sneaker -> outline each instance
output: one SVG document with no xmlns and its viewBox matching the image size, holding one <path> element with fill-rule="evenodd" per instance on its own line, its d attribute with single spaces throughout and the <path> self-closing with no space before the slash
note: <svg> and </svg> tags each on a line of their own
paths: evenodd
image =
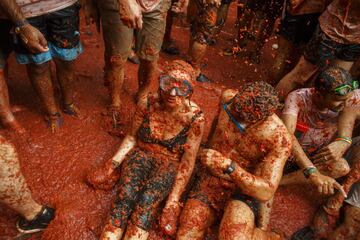
<svg viewBox="0 0 360 240">
<path fill-rule="evenodd" d="M 24 233 L 33 233 L 38 232 L 46 228 L 51 221 L 54 217 L 55 213 L 55 209 L 48 207 L 43 207 L 42 211 L 36 215 L 34 219 L 29 221 L 24 218 L 20 218 L 17 223 L 16 226 L 19 232 Z"/>
<path fill-rule="evenodd" d="M 57 113 L 50 115 L 46 116 L 45 119 L 52 133 L 54 133 L 62 126 L 63 122 L 63 118 L 62 118 L 60 113 L 58 111 Z"/>
</svg>

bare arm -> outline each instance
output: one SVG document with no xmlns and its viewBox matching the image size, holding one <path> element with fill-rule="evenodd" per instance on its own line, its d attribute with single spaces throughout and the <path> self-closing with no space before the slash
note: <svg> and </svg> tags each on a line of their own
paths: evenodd
<svg viewBox="0 0 360 240">
<path fill-rule="evenodd" d="M 308 157 L 301 146 L 297 139 L 294 135 L 296 126 L 297 118 L 296 116 L 287 114 L 283 114 L 282 119 L 289 132 L 292 136 L 293 145 L 292 152 L 295 158 L 296 163 L 300 168 L 305 169 L 310 167 L 314 167 L 314 165 Z M 343 192 L 342 186 L 334 179 L 328 176 L 323 175 L 318 170 L 309 176 L 309 180 L 317 187 L 319 192 L 323 193 L 325 187 L 330 188 L 327 192 L 334 192 L 334 188 L 338 189 Z"/>
<path fill-rule="evenodd" d="M 185 143 L 186 148 L 177 171 L 177 175 L 171 192 L 168 197 L 165 208 L 163 210 L 163 214 L 161 220 L 161 226 L 164 232 L 165 232 L 169 235 L 174 235 L 176 231 L 176 225 L 177 219 L 180 213 L 180 206 L 179 202 L 182 195 L 186 187 L 193 172 L 195 164 L 197 153 L 199 149 L 202 137 L 204 130 L 204 125 L 205 121 L 204 117 L 199 117 L 193 124 L 189 131 L 189 132 L 186 144 Z"/>
<path fill-rule="evenodd" d="M 23 42 L 28 49 L 33 53 L 45 52 L 48 51 L 47 41 L 43 35 L 39 30 L 28 23 L 21 10 L 21 9 L 14 0 L 0 0 L 0 7 L 5 13 L 10 20 L 16 25 L 17 25 L 16 32 L 20 37 Z"/>
<path fill-rule="evenodd" d="M 202 163 L 216 176 L 228 179 L 229 175 L 223 173 L 230 165 L 232 163 L 235 169 L 230 175 L 231 180 L 245 193 L 261 201 L 266 201 L 272 198 L 277 188 L 281 178 L 284 165 L 291 152 L 291 142 L 289 134 L 284 129 L 284 133 L 279 133 L 278 137 L 273 138 L 273 140 L 270 152 L 266 155 L 261 164 L 256 172 L 256 175 L 248 172 L 230 159 L 223 156 L 220 152 L 210 149 L 202 151 L 201 158 Z"/>
<path fill-rule="evenodd" d="M 291 141 L 290 137 L 286 131 L 282 133 L 278 133 L 277 137 L 273 138 L 271 149 L 270 151 L 264 158 L 261 165 L 256 169 L 256 175 L 250 173 L 245 170 L 235 163 L 235 171 L 230 175 L 232 179 L 239 188 L 245 193 L 261 201 L 267 201 L 271 199 L 275 193 L 277 189 L 282 176 L 283 168 L 286 161 L 290 155 L 291 149 Z"/>
<path fill-rule="evenodd" d="M 1 0 L 0 3 L 0 7 L 11 21 L 16 24 L 19 23 L 24 22 L 26 19 L 23 14 L 20 8 L 17 4 L 15 0 Z"/>
</svg>

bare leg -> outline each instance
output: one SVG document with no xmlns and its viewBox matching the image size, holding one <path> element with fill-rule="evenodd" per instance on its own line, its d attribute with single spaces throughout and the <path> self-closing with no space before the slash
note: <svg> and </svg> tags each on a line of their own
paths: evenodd
<svg viewBox="0 0 360 240">
<path fill-rule="evenodd" d="M 122 237 L 124 230 L 120 228 L 118 228 L 112 225 L 111 221 L 109 221 L 106 226 L 105 226 L 103 231 L 100 237 L 100 240 L 120 240 Z"/>
<path fill-rule="evenodd" d="M 304 84 L 316 74 L 317 74 L 318 68 L 316 65 L 314 65 L 308 61 L 302 56 L 297 64 L 294 69 L 287 74 L 284 78 L 282 78 L 276 87 L 277 92 L 278 91 L 280 99 L 284 99 L 290 92 L 298 88 Z"/>
<path fill-rule="evenodd" d="M 156 59 L 152 61 L 148 61 L 143 59 L 140 59 L 140 64 L 138 73 L 139 85 L 138 98 L 144 96 L 148 95 L 150 92 L 156 88 L 156 83 L 157 83 L 156 79 L 158 76 L 158 70 L 157 57 Z"/>
<path fill-rule="evenodd" d="M 18 123 L 13 114 L 11 110 L 9 100 L 8 89 L 5 77 L 5 71 L 2 69 L 0 69 L 0 117 L 2 122 L 4 126 L 13 130 L 17 132 L 21 133 L 25 132 L 25 129 Z"/>
<path fill-rule="evenodd" d="M 342 224 L 336 229 L 334 233 L 330 234 L 329 240 L 349 240 L 356 239 L 356 236 L 360 228 L 360 208 L 354 207 L 356 206 L 347 205 L 345 208 L 345 216 L 344 223 Z"/>
<path fill-rule="evenodd" d="M 277 84 L 284 75 L 285 68 L 287 63 L 286 63 L 289 59 L 294 47 L 292 43 L 281 36 L 279 36 L 278 39 L 278 44 L 279 46 L 277 54 L 274 60 L 274 62 L 270 70 L 269 75 L 269 81 L 273 84 Z"/>
<path fill-rule="evenodd" d="M 142 229 L 132 224 L 129 224 L 127 228 L 126 233 L 124 237 L 124 240 L 146 240 L 148 238 L 149 234 L 149 232 Z"/>
<path fill-rule="evenodd" d="M 0 196 L 1 202 L 5 204 L 19 213 L 23 216 L 28 220 L 32 220 L 41 210 L 42 206 L 35 202 L 31 195 L 31 193 L 21 172 L 17 153 L 15 147 L 9 142 L 4 138 L 0 136 Z"/>
<path fill-rule="evenodd" d="M 256 227 L 254 214 L 247 204 L 243 202 L 236 200 L 230 200 L 227 205 L 221 222 L 219 234 L 219 240 L 263 240 L 281 239 L 280 236 L 272 232 L 267 232 L 260 229 Z"/>
<path fill-rule="evenodd" d="M 189 60 L 194 68 L 195 72 L 197 76 L 200 75 L 201 71 L 200 66 L 204 56 L 206 52 L 207 46 L 208 45 L 204 44 L 198 42 L 194 40 L 190 37 L 189 48 L 189 50 L 188 54 L 190 59 Z"/>
<path fill-rule="evenodd" d="M 207 229 L 213 224 L 214 220 L 214 214 L 212 209 L 206 204 L 198 200 L 194 199 L 188 199 L 180 217 L 180 223 L 176 239 L 179 240 L 200 240 L 204 239 Z"/>
<path fill-rule="evenodd" d="M 348 162 L 345 159 L 341 158 L 341 159 L 335 162 L 329 162 L 326 164 L 315 164 L 315 165 L 322 174 L 329 176 L 336 179 L 341 177 L 344 176 L 349 173 L 350 169 Z M 302 169 L 298 171 L 294 172 L 283 176 L 282 181 L 281 179 L 280 185 L 305 184 L 311 183 L 310 182 L 310 181 L 304 177 Z"/>
<path fill-rule="evenodd" d="M 169 47 L 171 44 L 171 34 L 173 22 L 174 13 L 170 10 L 168 12 L 166 20 L 166 25 L 165 32 L 164 36 L 163 43 L 162 47 L 165 48 Z"/>
<path fill-rule="evenodd" d="M 124 71 L 126 60 L 127 59 L 123 59 L 119 56 L 115 56 L 117 57 L 111 57 L 107 66 L 107 73 L 106 71 L 107 80 L 110 84 L 111 88 L 111 107 L 117 110 L 117 112 L 120 108 L 122 103 L 121 98 L 121 91 L 123 86 L 124 78 Z"/>
<path fill-rule="evenodd" d="M 53 115 L 59 112 L 55 102 L 54 92 L 53 85 L 51 79 L 50 66 L 50 62 L 47 62 L 40 65 L 30 64 L 27 65 L 27 68 L 29 76 L 41 100 L 45 106 L 46 111 L 48 115 Z"/>
<path fill-rule="evenodd" d="M 68 105 L 73 103 L 74 99 L 74 65 L 73 61 L 63 61 L 58 59 L 54 59 L 56 66 L 57 77 L 59 81 L 62 92 L 63 99 L 63 103 Z"/>
<path fill-rule="evenodd" d="M 273 203 L 273 198 L 266 202 L 260 203 L 259 210 L 257 225 L 259 228 L 260 229 L 264 231 L 267 231 L 270 224 L 270 220 Z"/>
</svg>

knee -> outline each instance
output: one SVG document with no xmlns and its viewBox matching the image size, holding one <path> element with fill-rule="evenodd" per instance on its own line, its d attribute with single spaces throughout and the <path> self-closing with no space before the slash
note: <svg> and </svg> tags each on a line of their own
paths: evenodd
<svg viewBox="0 0 360 240">
<path fill-rule="evenodd" d="M 108 59 L 107 64 L 109 64 L 111 68 L 114 68 L 119 69 L 120 67 L 122 70 L 125 66 L 127 59 L 119 55 L 114 55 L 112 56 Z"/>
<path fill-rule="evenodd" d="M 199 231 L 205 231 L 212 223 L 214 218 L 214 214 L 213 211 L 208 204 L 206 204 L 198 200 L 194 199 L 188 199 L 183 210 L 180 217 L 180 223 L 179 228 L 178 235 L 182 235 L 189 232 L 194 230 Z"/>
<path fill-rule="evenodd" d="M 30 68 L 32 73 L 38 75 L 42 75 L 49 70 L 50 66 L 50 62 L 44 62 L 46 63 L 38 64 L 30 64 L 29 67 Z"/>
<path fill-rule="evenodd" d="M 333 176 L 331 177 L 338 178 L 342 177 L 346 175 L 351 171 L 349 170 L 351 170 L 349 165 L 347 161 L 343 158 L 341 158 L 341 159 L 336 162 L 337 163 L 331 164 L 327 167 L 331 170 Z"/>
</svg>

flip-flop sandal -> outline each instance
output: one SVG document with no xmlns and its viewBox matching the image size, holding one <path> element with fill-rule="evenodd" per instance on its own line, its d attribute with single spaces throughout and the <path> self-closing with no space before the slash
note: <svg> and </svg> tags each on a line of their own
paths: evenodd
<svg viewBox="0 0 360 240">
<path fill-rule="evenodd" d="M 306 227 L 301 229 L 296 232 L 292 235 L 291 240 L 314 240 L 314 233 L 312 229 L 308 226 Z"/>
<path fill-rule="evenodd" d="M 62 126 L 63 122 L 63 120 L 60 113 L 58 111 L 57 113 L 50 115 L 46 116 L 45 118 L 47 122 L 48 126 L 50 129 L 52 133 L 54 133 Z"/>
</svg>

